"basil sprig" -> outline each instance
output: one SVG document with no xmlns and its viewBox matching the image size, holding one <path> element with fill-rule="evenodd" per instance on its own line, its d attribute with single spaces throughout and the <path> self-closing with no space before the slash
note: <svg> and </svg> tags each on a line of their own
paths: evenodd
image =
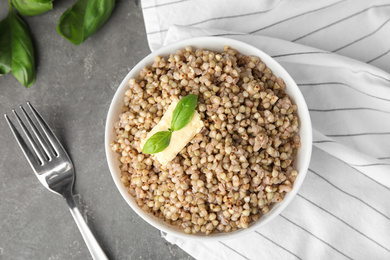
<svg viewBox="0 0 390 260">
<path fill-rule="evenodd" d="M 26 87 L 30 87 L 34 83 L 36 75 L 34 57 L 34 50 L 30 35 L 29 29 L 27 25 L 14 11 L 11 5 L 9 7 L 9 13 L 7 17 L 0 22 L 0 75 L 5 74 L 11 71 L 17 80 Z"/>
<path fill-rule="evenodd" d="M 143 147 L 142 152 L 146 154 L 153 154 L 161 152 L 169 146 L 171 137 L 172 136 L 172 132 L 177 131 L 181 129 L 187 125 L 191 120 L 195 110 L 197 104 L 198 96 L 193 94 L 190 94 L 180 100 L 174 109 L 172 117 L 171 126 L 167 131 L 161 131 L 156 133 L 148 139 Z"/>
<path fill-rule="evenodd" d="M 8 0 L 9 6 L 9 13 L 7 17 L 0 22 L 0 76 L 11 72 L 20 83 L 29 88 L 35 82 L 36 72 L 34 56 L 34 50 L 28 25 L 24 22 L 20 16 L 33 16 L 42 14 L 53 9 L 53 0 Z M 58 23 L 57 29 L 58 33 L 74 44 L 79 45 L 98 30 L 106 21 L 110 16 L 115 5 L 115 0 L 78 0 L 75 4 L 66 11 L 61 17 Z M 18 10 L 15 13 L 14 9 Z"/>
<path fill-rule="evenodd" d="M 74 44 L 78 45 L 85 41 L 88 37 L 95 33 L 106 21 L 110 16 L 113 9 L 115 5 L 115 0 L 78 0 L 74 5 L 64 12 L 59 21 L 57 28 L 58 33 Z"/>
</svg>

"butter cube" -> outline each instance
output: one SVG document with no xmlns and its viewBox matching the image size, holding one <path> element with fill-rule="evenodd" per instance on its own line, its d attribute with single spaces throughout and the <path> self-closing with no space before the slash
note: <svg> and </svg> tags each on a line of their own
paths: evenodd
<svg viewBox="0 0 390 260">
<path fill-rule="evenodd" d="M 183 128 L 177 131 L 172 132 L 170 143 L 168 147 L 162 151 L 153 155 L 162 165 L 166 165 L 168 162 L 172 161 L 175 157 L 193 138 L 196 134 L 200 132 L 204 125 L 198 112 L 195 111 L 190 122 Z M 142 149 L 147 140 L 156 133 L 160 131 L 168 131 L 168 128 L 170 128 L 172 119 L 173 112 L 175 108 L 179 101 L 179 99 L 174 99 L 168 108 L 158 124 L 148 133 L 145 139 L 141 141 L 140 147 Z"/>
</svg>

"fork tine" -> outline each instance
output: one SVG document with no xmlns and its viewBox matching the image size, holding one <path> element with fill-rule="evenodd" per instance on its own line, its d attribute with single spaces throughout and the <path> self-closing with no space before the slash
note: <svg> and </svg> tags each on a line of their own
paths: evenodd
<svg viewBox="0 0 390 260">
<path fill-rule="evenodd" d="M 23 106 L 20 106 L 21 109 L 24 115 L 24 116 L 28 122 L 38 141 L 43 149 L 43 152 L 46 157 L 49 161 L 52 159 L 50 154 L 48 150 L 51 149 L 48 147 L 50 147 L 37 128 L 37 127 L 31 118 L 27 113 Z"/>
<path fill-rule="evenodd" d="M 12 110 L 18 122 L 27 138 L 27 139 L 29 142 L 34 151 L 40 162 L 40 166 L 44 164 L 44 160 L 40 150 L 39 150 L 38 146 L 25 125 L 21 119 L 18 114 L 15 110 Z"/>
<path fill-rule="evenodd" d="M 61 155 L 66 155 L 67 157 L 67 154 L 59 141 L 55 135 L 47 124 L 36 109 L 34 108 L 30 102 L 27 102 L 27 103 L 42 129 L 50 143 L 54 149 L 55 152 L 57 157 Z"/>
<path fill-rule="evenodd" d="M 37 172 L 37 169 L 39 166 L 38 158 L 35 157 L 31 151 L 11 121 L 7 115 L 8 114 L 4 114 L 4 116 L 12 132 L 22 151 L 29 163 L 35 172 Z"/>
</svg>

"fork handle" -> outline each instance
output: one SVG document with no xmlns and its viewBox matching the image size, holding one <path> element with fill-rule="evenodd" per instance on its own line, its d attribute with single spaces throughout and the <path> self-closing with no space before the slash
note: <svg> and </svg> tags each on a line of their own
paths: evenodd
<svg viewBox="0 0 390 260">
<path fill-rule="evenodd" d="M 108 260 L 108 259 L 104 252 L 97 241 L 93 234 L 89 228 L 80 212 L 77 207 L 74 201 L 73 196 L 69 196 L 71 197 L 65 198 L 68 205 L 71 213 L 77 225 L 86 244 L 89 250 L 91 255 L 94 260 Z"/>
</svg>

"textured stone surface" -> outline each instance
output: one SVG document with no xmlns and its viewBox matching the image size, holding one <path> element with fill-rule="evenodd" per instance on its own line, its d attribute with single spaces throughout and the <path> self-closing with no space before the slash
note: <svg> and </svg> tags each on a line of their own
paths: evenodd
<svg viewBox="0 0 390 260">
<path fill-rule="evenodd" d="M 162 239 L 159 231 L 148 224 L 136 215 L 122 198 L 115 186 L 107 167 L 104 150 L 104 125 L 109 105 L 117 87 L 130 69 L 140 60 L 150 52 L 147 43 L 140 4 L 134 1 L 118 0 L 112 16 L 99 31 L 80 46 L 74 46 L 59 35 L 56 30 L 56 25 L 61 15 L 74 1 L 54 1 L 54 10 L 39 16 L 25 18 L 33 35 L 37 60 L 37 76 L 36 83 L 28 89 L 19 84 L 11 74 L 0 77 L 0 113 L 11 113 L 11 109 L 30 101 L 41 113 L 62 142 L 73 160 L 76 171 L 76 179 L 74 190 L 79 208 L 110 259 L 192 259 L 185 252 Z M 66 205 L 62 199 L 46 190 L 34 175 L 13 138 L 4 119 L 0 120 L 0 259 L 91 259 L 89 253 Z M 0 19 L 6 18 L 8 10 L 8 1 L 0 1 Z"/>
</svg>

